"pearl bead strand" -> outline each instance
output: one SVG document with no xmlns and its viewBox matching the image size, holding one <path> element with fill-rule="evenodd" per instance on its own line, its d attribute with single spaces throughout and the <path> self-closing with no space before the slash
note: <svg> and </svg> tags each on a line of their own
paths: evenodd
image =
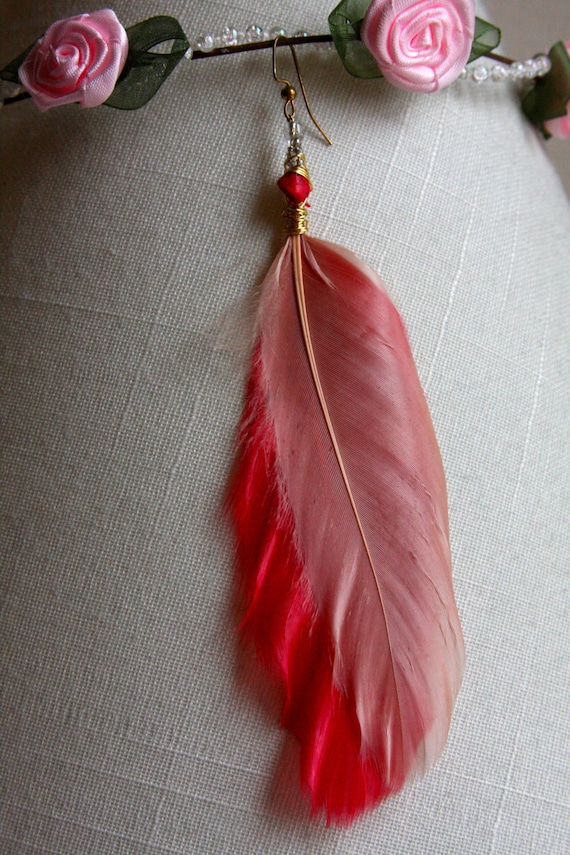
<svg viewBox="0 0 570 855">
<path fill-rule="evenodd" d="M 529 80 L 545 76 L 551 69 L 551 61 L 546 55 L 540 55 L 524 62 L 514 62 L 508 65 L 498 63 L 491 65 L 480 63 L 463 69 L 458 78 L 463 80 L 468 79 L 476 83 L 481 83 L 490 80 L 495 82 Z"/>
<path fill-rule="evenodd" d="M 201 35 L 193 41 L 185 57 L 191 59 L 194 51 L 207 53 L 220 48 L 273 40 L 280 36 L 288 36 L 298 38 L 305 38 L 310 34 L 302 29 L 288 34 L 284 28 L 278 26 L 266 29 L 256 24 L 250 24 L 243 31 L 232 27 L 225 26 L 220 33 L 206 33 Z M 333 50 L 333 43 L 313 43 L 315 48 L 324 52 Z"/>
</svg>

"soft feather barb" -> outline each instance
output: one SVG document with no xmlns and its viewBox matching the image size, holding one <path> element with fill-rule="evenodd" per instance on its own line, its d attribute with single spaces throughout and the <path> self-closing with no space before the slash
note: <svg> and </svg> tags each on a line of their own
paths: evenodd
<svg viewBox="0 0 570 855">
<path fill-rule="evenodd" d="M 463 641 L 452 589 L 445 481 L 438 446 L 401 319 L 376 274 L 345 249 L 297 234 L 289 238 L 265 279 L 258 314 L 258 337 L 240 432 L 241 456 L 231 493 L 237 555 L 247 601 L 242 628 L 253 638 L 260 657 L 282 681 L 285 693 L 282 723 L 298 737 L 301 747 L 301 780 L 311 796 L 313 811 L 325 811 L 329 821 L 348 823 L 363 810 L 395 792 L 435 761 L 443 749 L 463 668 Z"/>
</svg>

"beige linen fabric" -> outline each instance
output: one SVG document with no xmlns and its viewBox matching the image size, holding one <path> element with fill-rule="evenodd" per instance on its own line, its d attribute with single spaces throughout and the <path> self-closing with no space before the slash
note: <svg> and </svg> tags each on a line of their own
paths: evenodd
<svg viewBox="0 0 570 855">
<path fill-rule="evenodd" d="M 182 64 L 152 103 L 137 113 L 67 107 L 41 114 L 28 102 L 3 110 L 1 171 L 2 412 L 2 853 L 72 855 L 300 855 L 313 854 L 563 855 L 570 839 L 569 524 L 570 208 L 536 135 L 524 122 L 510 87 L 477 87 L 459 82 L 435 96 L 413 96 L 378 81 L 353 81 L 335 58 L 308 51 L 301 58 L 315 112 L 335 141 L 329 151 L 305 120 L 305 145 L 314 183 L 311 233 L 349 247 L 380 272 L 405 320 L 435 422 L 448 479 L 456 593 L 466 639 L 467 667 L 445 754 L 431 774 L 344 831 L 313 820 L 299 790 L 297 746 L 278 728 L 279 694 L 237 642 L 231 534 L 220 511 L 244 389 L 243 346 L 219 335 L 220 319 L 241 316 L 240 302 L 259 283 L 280 243 L 278 177 L 285 145 L 281 104 L 268 53 Z M 323 31 L 331 3 L 125 2 L 114 5 L 125 25 L 159 12 L 174 14 L 193 39 L 201 30 L 252 22 Z M 85 10 L 81 2 L 22 2 L 0 9 L 0 63 L 10 60 L 55 18 Z"/>
</svg>

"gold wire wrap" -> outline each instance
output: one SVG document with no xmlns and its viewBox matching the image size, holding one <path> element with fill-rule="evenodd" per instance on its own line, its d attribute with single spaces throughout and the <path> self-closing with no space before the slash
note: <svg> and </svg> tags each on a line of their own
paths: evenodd
<svg viewBox="0 0 570 855">
<path fill-rule="evenodd" d="M 285 222 L 284 230 L 287 235 L 301 235 L 306 233 L 308 229 L 308 213 L 304 203 L 298 205 L 287 200 L 282 215 Z"/>
<path fill-rule="evenodd" d="M 289 149 L 284 161 L 284 173 L 292 172 L 301 175 L 306 178 L 310 185 L 312 190 L 313 188 L 306 162 L 306 156 L 302 151 L 296 150 L 293 152 Z"/>
</svg>

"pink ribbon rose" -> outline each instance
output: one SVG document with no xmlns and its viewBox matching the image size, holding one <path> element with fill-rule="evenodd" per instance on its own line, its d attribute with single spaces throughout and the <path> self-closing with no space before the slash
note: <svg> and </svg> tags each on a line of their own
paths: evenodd
<svg viewBox="0 0 570 855">
<path fill-rule="evenodd" d="M 38 108 L 43 111 L 55 106 L 78 101 L 82 107 L 94 107 L 103 103 L 111 94 L 126 61 L 128 50 L 128 38 L 125 30 L 112 10 L 104 9 L 90 14 L 84 14 L 58 21 L 51 25 L 43 36 L 33 47 L 18 72 L 21 83 L 30 94 Z"/>
<path fill-rule="evenodd" d="M 456 79 L 468 60 L 474 36 L 475 12 L 473 0 L 393 0 L 373 0 L 364 18 L 360 34 L 362 40 L 375 59 L 382 73 L 393 85 L 406 90 L 417 92 L 433 92 L 448 85 Z"/>
<path fill-rule="evenodd" d="M 544 122 L 545 129 L 554 137 L 562 139 L 566 139 L 570 138 L 570 102 L 567 103 L 567 115 Z M 570 55 L 570 39 L 565 44 L 566 49 Z"/>
</svg>

